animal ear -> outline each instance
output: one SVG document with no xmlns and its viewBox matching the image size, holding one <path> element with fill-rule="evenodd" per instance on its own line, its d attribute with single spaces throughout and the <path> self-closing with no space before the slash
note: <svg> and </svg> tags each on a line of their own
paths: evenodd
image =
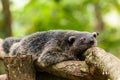
<svg viewBox="0 0 120 80">
<path fill-rule="evenodd" d="M 94 35 L 92 36 L 96 38 L 99 34 L 98 32 L 93 32 L 92 34 Z"/>
<path fill-rule="evenodd" d="M 69 43 L 73 43 L 75 41 L 76 37 L 74 36 L 70 36 L 68 39 Z"/>
</svg>

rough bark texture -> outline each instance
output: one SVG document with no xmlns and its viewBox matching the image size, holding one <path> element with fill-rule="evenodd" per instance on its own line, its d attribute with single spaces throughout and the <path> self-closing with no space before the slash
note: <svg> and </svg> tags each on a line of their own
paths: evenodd
<svg viewBox="0 0 120 80">
<path fill-rule="evenodd" d="M 95 48 L 92 48 L 86 51 L 88 52 L 85 53 L 86 59 L 86 63 L 87 63 L 89 67 L 94 67 L 95 71 L 94 70 L 94 75 L 95 77 L 98 73 L 99 75 L 100 76 L 96 76 L 100 78 L 102 76 L 103 78 L 103 76 L 107 78 L 110 78 L 112 80 L 120 80 L 120 60 L 111 54 L 104 51 L 104 50 L 97 47 L 93 47 Z M 98 70 L 99 72 L 100 73 L 97 72 Z"/>
<path fill-rule="evenodd" d="M 17 55 L 17 57 L 6 57 L 4 60 L 5 65 L 8 77 L 8 80 L 35 80 L 35 69 L 34 71 L 32 56 L 30 55 Z"/>
<path fill-rule="evenodd" d="M 97 47 L 93 47 L 86 51 L 86 53 L 84 54 L 86 57 L 85 61 L 65 61 L 46 68 L 42 68 L 37 61 L 36 63 L 35 61 L 34 65 L 37 71 L 38 72 L 34 72 L 33 64 L 30 57 L 29 59 L 28 56 L 25 56 L 25 58 L 16 58 L 14 57 L 10 58 L 5 58 L 6 68 L 7 68 L 8 80 L 108 80 L 119 80 L 120 76 L 120 62 L 116 57 L 111 54 L 106 52 L 102 49 Z M 17 76 L 17 77 L 14 76 L 18 75 Z M 36 75 L 36 79 L 35 78 Z M 32 76 L 29 76 L 30 75 Z"/>
<path fill-rule="evenodd" d="M 45 68 L 41 68 L 43 67 L 39 66 L 39 62 L 38 64 L 36 61 L 37 71 L 42 72 L 47 72 L 51 74 L 56 75 L 56 76 L 66 78 L 65 80 L 70 80 L 68 79 L 77 80 L 91 80 L 91 77 L 90 76 L 88 67 L 84 61 L 66 61 L 59 63 L 55 65 Z"/>
</svg>

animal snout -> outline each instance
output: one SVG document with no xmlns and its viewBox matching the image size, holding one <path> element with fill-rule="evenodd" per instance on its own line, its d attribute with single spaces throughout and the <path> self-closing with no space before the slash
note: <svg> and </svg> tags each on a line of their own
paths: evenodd
<svg viewBox="0 0 120 80">
<path fill-rule="evenodd" d="M 92 46 L 95 42 L 95 41 L 92 37 L 89 41 L 89 42 Z"/>
</svg>

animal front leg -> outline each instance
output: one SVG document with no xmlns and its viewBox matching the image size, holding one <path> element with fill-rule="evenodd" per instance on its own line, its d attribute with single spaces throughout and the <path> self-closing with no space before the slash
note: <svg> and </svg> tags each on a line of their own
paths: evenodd
<svg viewBox="0 0 120 80">
<path fill-rule="evenodd" d="M 41 54 L 41 55 L 38 59 L 37 61 L 41 67 L 46 67 L 54 64 L 57 63 L 67 60 L 73 59 L 74 58 L 70 56 L 65 53 L 60 52 L 56 51 L 54 51 L 55 49 L 47 51 L 46 52 Z"/>
</svg>

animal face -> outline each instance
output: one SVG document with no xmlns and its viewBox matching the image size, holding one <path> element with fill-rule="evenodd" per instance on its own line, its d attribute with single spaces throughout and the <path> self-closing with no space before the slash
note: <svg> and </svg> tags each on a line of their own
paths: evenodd
<svg viewBox="0 0 120 80">
<path fill-rule="evenodd" d="M 71 47 L 71 51 L 73 51 L 75 56 L 80 56 L 82 54 L 89 48 L 97 45 L 96 36 L 97 38 L 98 34 L 97 32 L 92 32 L 94 33 L 82 33 L 75 35 L 69 37 L 68 40 Z"/>
</svg>

